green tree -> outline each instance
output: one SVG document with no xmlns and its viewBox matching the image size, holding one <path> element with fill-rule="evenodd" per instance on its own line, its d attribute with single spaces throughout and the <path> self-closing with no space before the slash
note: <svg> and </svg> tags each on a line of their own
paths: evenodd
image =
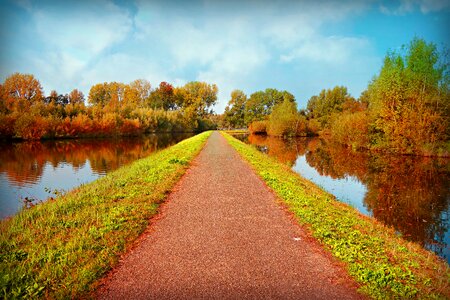
<svg viewBox="0 0 450 300">
<path fill-rule="evenodd" d="M 270 88 L 263 91 L 258 91 L 252 94 L 246 103 L 245 108 L 245 123 L 249 124 L 254 121 L 263 120 L 269 116 L 272 111 L 273 107 L 277 104 L 281 103 L 285 100 L 291 102 L 295 102 L 295 97 L 287 91 L 279 91 L 275 89 L 270 89 Z"/>
<path fill-rule="evenodd" d="M 368 90 L 372 142 L 373 146 L 401 153 L 434 153 L 440 144 L 448 140 L 449 124 L 449 103 L 448 58 L 441 55 L 433 43 L 427 43 L 422 39 L 414 38 L 409 45 L 402 48 L 402 53 L 390 52 L 385 58 L 384 63 L 379 75 L 370 84 Z"/>
<path fill-rule="evenodd" d="M 245 116 L 245 107 L 247 100 L 247 96 L 243 91 L 239 90 L 235 90 L 231 92 L 231 98 L 228 103 L 225 109 L 224 116 L 224 121 L 227 126 L 233 128 L 242 128 L 246 126 L 244 118 Z"/>
<path fill-rule="evenodd" d="M 307 106 L 307 114 L 309 118 L 322 119 L 324 124 L 327 124 L 332 113 L 338 113 L 344 111 L 344 103 L 355 102 L 354 98 L 349 94 L 346 87 L 342 86 L 337 86 L 332 89 L 322 90 L 318 96 L 312 96 L 309 100 Z"/>
<path fill-rule="evenodd" d="M 268 135 L 279 136 L 293 136 L 297 135 L 297 126 L 300 119 L 295 102 L 291 102 L 287 97 L 283 102 L 278 104 L 274 106 L 273 110 L 269 117 L 269 121 L 267 131 Z"/>
</svg>

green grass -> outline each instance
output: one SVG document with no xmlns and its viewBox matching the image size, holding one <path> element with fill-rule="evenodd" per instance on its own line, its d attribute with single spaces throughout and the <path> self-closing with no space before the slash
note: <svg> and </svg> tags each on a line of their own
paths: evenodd
<svg viewBox="0 0 450 300">
<path fill-rule="evenodd" d="M 430 299 L 450 299 L 450 274 L 448 264 L 434 254 L 413 243 L 405 241 L 396 235 L 394 230 L 383 225 L 372 218 L 366 217 L 358 213 L 355 209 L 337 201 L 334 197 L 292 171 L 289 167 L 278 162 L 250 146 L 241 142 L 227 134 L 222 133 L 228 141 L 252 167 L 255 171 L 289 208 L 295 215 L 299 223 L 306 227 L 313 236 L 335 257 L 344 263 L 348 272 L 360 285 L 360 291 L 376 299 L 405 299 L 409 298 Z"/>
<path fill-rule="evenodd" d="M 149 218 L 157 212 L 158 205 L 165 199 L 168 193 L 185 172 L 193 158 L 199 153 L 211 132 L 206 132 L 193 137 L 108 174 L 104 177 L 89 184 L 80 187 L 55 200 L 38 205 L 30 209 L 23 210 L 13 217 L 0 223 L 0 298 L 78 298 L 91 290 L 95 286 L 95 282 L 117 262 L 119 257 L 143 231 L 148 225 Z"/>
</svg>

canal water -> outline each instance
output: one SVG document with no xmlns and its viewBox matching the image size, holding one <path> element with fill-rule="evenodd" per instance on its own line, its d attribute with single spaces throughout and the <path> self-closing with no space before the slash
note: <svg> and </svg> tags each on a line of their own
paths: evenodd
<svg viewBox="0 0 450 300">
<path fill-rule="evenodd" d="M 78 139 L 47 141 L 0 142 L 0 219 L 13 215 L 23 207 L 26 202 L 37 203 L 86 183 L 90 182 L 120 167 L 133 161 L 147 156 L 154 151 L 165 148 L 193 135 L 194 134 L 154 134 L 141 137 L 135 137 L 114 139 L 110 138 L 100 139 Z"/>
<path fill-rule="evenodd" d="M 449 263 L 450 257 L 449 211 L 450 195 L 450 159 L 379 154 L 364 152 L 354 152 L 339 145 L 332 145 L 318 138 L 301 138 L 286 140 L 279 138 L 256 135 L 236 135 L 236 137 L 254 146 L 261 151 L 290 166 L 296 172 L 320 186 L 341 201 L 347 203 L 364 214 L 372 217 L 393 228 L 406 239 L 420 244 L 426 248 L 435 252 Z"/>
</svg>

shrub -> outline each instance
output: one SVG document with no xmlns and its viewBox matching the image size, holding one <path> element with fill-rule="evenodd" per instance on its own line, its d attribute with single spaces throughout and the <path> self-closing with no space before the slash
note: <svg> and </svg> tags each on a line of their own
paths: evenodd
<svg viewBox="0 0 450 300">
<path fill-rule="evenodd" d="M 269 121 L 267 127 L 267 134 L 274 136 L 292 136 L 296 135 L 297 115 L 297 111 L 296 104 L 288 100 L 285 100 L 281 103 L 276 105 L 273 110 L 269 117 Z"/>
<path fill-rule="evenodd" d="M 368 117 L 366 112 L 358 112 L 354 113 L 347 113 L 336 115 L 331 124 L 330 133 L 332 139 L 342 144 L 350 146 L 355 150 L 368 147 Z"/>
<path fill-rule="evenodd" d="M 249 129 L 250 133 L 255 134 L 266 134 L 267 132 L 267 121 L 254 121 L 250 124 Z"/>
</svg>

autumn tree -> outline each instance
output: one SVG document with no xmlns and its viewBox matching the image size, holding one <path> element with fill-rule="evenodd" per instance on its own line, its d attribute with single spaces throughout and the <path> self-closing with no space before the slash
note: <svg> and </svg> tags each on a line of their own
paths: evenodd
<svg viewBox="0 0 450 300">
<path fill-rule="evenodd" d="M 140 107 L 144 107 L 150 96 L 151 92 L 151 86 L 150 82 L 144 79 L 138 79 L 133 81 L 129 84 L 124 86 L 124 104 L 132 107 L 133 108 Z"/>
<path fill-rule="evenodd" d="M 403 153 L 435 153 L 439 144 L 448 140 L 450 99 L 449 94 L 449 79 L 448 58 L 441 55 L 433 43 L 427 43 L 422 39 L 414 38 L 409 45 L 403 47 L 402 52 L 391 52 L 386 55 L 380 74 L 370 83 L 368 90 L 369 107 L 372 127 L 372 144 L 377 147 Z"/>
<path fill-rule="evenodd" d="M 52 90 L 50 93 L 50 95 L 44 98 L 44 102 L 47 104 L 51 103 L 53 103 L 51 102 L 56 103 L 58 96 L 58 94 L 56 90 Z"/>
<path fill-rule="evenodd" d="M 73 89 L 70 93 L 68 97 L 71 104 L 84 103 L 85 97 L 83 93 L 77 89 Z"/>
<path fill-rule="evenodd" d="M 176 99 L 175 98 L 174 89 L 172 85 L 166 82 L 161 82 L 158 87 L 153 91 L 152 91 L 148 101 L 148 105 L 153 108 L 161 108 L 165 110 L 175 110 L 177 107 Z"/>
<path fill-rule="evenodd" d="M 14 73 L 14 74 L 6 78 L 2 86 L 1 100 L 3 104 L 2 105 L 9 111 L 23 112 L 28 110 L 31 105 L 38 102 L 41 102 L 43 98 L 43 91 L 42 87 L 40 83 L 33 75 L 29 74 Z"/>
<path fill-rule="evenodd" d="M 193 112 L 196 116 L 200 117 L 204 117 L 212 111 L 208 110 L 217 102 L 217 97 L 218 89 L 215 84 L 210 84 L 203 82 L 194 81 L 186 84 L 182 87 L 177 89 L 177 103 L 180 107 L 189 112 Z"/>
<path fill-rule="evenodd" d="M 59 94 L 54 90 L 52 90 L 49 96 L 44 98 L 44 102 L 47 104 L 60 105 L 64 106 L 70 103 L 69 96 L 68 94 L 62 95 L 64 94 Z"/>
<path fill-rule="evenodd" d="M 245 107 L 247 100 L 247 96 L 243 91 L 239 90 L 235 90 L 231 92 L 231 98 L 228 103 L 225 109 L 223 120 L 226 126 L 233 128 L 242 128 L 246 126 L 244 118 L 245 116 Z"/>
<path fill-rule="evenodd" d="M 110 111 L 115 111 L 119 109 L 123 99 L 124 99 L 124 95 L 125 85 L 122 83 L 114 82 L 106 83 L 100 83 L 95 85 L 91 87 L 89 94 L 89 103 L 95 106 L 98 106 L 102 108 L 107 107 Z"/>
</svg>

